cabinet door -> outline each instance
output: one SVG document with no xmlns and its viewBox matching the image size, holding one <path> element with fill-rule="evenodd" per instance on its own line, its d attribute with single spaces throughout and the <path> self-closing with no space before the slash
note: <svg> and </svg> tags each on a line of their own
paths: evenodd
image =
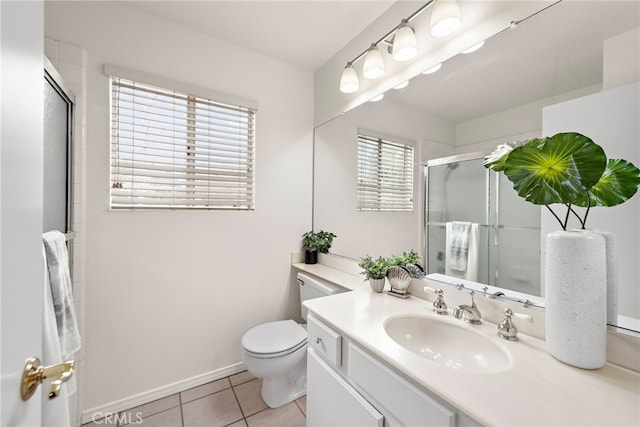
<svg viewBox="0 0 640 427">
<path fill-rule="evenodd" d="M 383 416 L 372 406 L 332 368 L 325 362 L 321 358 L 311 346 L 308 350 L 307 377 L 307 426 L 359 426 L 383 427 Z"/>
</svg>

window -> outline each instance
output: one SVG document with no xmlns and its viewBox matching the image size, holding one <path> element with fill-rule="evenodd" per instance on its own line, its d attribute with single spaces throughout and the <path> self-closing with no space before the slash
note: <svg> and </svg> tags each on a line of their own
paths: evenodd
<svg viewBox="0 0 640 427">
<path fill-rule="evenodd" d="M 358 134 L 357 197 L 357 209 L 375 211 L 413 211 L 413 146 L 393 142 L 379 138 Z"/>
<path fill-rule="evenodd" d="M 255 109 L 220 102 L 111 75 L 111 209 L 224 209 L 251 210 L 254 206 Z"/>
</svg>

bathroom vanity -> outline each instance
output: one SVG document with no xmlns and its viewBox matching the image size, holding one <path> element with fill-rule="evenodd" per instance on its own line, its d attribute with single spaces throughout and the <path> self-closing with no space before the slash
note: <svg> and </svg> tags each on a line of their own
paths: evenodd
<svg viewBox="0 0 640 427">
<path fill-rule="evenodd" d="M 562 425 L 640 425 L 640 374 L 611 364 L 594 371 L 577 369 L 557 361 L 545 350 L 544 341 L 524 334 L 515 343 L 497 338 L 497 324 L 484 321 L 478 325 L 468 324 L 450 315 L 440 316 L 432 313 L 432 303 L 415 297 L 403 301 L 386 294 L 377 294 L 355 283 L 361 279 L 348 274 L 335 273 L 334 279 L 353 277 L 343 285 L 356 291 L 304 302 L 310 312 L 308 327 L 308 378 L 307 425 L 416 425 L 461 426 L 494 425 L 506 426 L 521 425 L 549 426 Z M 431 331 L 436 335 L 422 334 L 420 330 Z"/>
</svg>

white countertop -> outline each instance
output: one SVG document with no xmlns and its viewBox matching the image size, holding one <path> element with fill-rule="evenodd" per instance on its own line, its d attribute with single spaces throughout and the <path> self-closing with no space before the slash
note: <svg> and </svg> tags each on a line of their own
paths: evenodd
<svg viewBox="0 0 640 427">
<path fill-rule="evenodd" d="M 572 367 L 556 360 L 546 351 L 543 341 L 523 334 L 519 334 L 520 340 L 513 343 L 496 337 L 497 325 L 483 321 L 482 325 L 471 325 L 450 316 L 438 316 L 431 311 L 432 303 L 414 297 L 403 300 L 384 294 L 372 293 L 365 282 L 359 290 L 307 301 L 305 305 L 317 316 L 344 332 L 348 336 L 414 381 L 482 424 L 504 426 L 600 426 L 611 425 L 640 426 L 640 374 L 609 364 L 601 369 L 592 371 Z M 460 372 L 425 359 L 401 347 L 386 334 L 383 326 L 385 319 L 393 316 L 411 314 L 429 316 L 467 328 L 490 339 L 507 351 L 511 358 L 511 366 L 503 372 L 487 374 L 475 374 Z M 358 277 L 333 270 L 334 274 L 344 274 L 353 283 Z M 341 284 L 338 277 L 334 277 L 336 283 Z"/>
</svg>

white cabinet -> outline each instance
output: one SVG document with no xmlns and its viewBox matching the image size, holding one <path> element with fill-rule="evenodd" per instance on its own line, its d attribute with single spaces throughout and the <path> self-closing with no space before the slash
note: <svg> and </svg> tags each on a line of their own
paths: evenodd
<svg viewBox="0 0 640 427">
<path fill-rule="evenodd" d="M 307 426 L 329 427 L 334 426 L 360 426 L 383 427 L 383 416 L 370 404 L 327 363 L 321 359 L 313 347 L 309 347 L 307 363 Z"/>
<path fill-rule="evenodd" d="M 377 360 L 355 345 L 349 344 L 349 356 L 348 377 L 361 387 L 369 396 L 391 413 L 403 426 L 438 426 L 455 427 L 456 418 L 454 413 L 421 391 Z"/>
<path fill-rule="evenodd" d="M 307 362 L 307 425 L 328 427 L 335 426 L 378 426 L 393 427 L 398 426 L 479 427 L 478 423 L 441 401 L 430 393 L 414 384 L 339 331 L 313 316 L 309 316 L 308 331 L 309 344 Z"/>
</svg>

